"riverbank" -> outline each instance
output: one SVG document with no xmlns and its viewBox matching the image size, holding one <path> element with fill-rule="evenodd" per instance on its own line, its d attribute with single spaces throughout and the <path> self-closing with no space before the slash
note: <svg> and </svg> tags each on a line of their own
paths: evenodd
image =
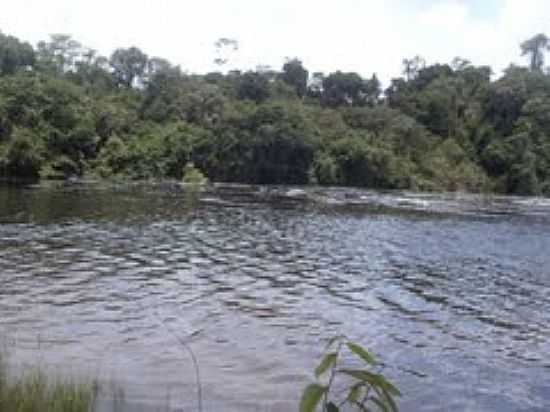
<svg viewBox="0 0 550 412">
<path fill-rule="evenodd" d="M 292 207 L 299 206 L 335 212 L 342 211 L 389 213 L 414 213 L 499 216 L 509 214 L 545 214 L 550 203 L 550 198 L 542 197 L 501 195 L 490 193 L 471 193 L 458 191 L 448 192 L 419 192 L 400 190 L 371 190 L 362 188 L 312 185 L 255 185 L 232 183 L 211 182 L 198 184 L 183 183 L 177 180 L 143 180 L 105 179 L 86 178 L 84 179 L 31 181 L 27 180 L 0 180 L 0 188 L 4 188 L 3 195 L 8 206 L 11 202 L 7 194 L 20 195 L 22 189 L 41 197 L 50 197 L 63 194 L 70 195 L 85 194 L 86 199 L 91 200 L 96 196 L 98 201 L 107 192 L 128 200 L 131 195 L 137 202 L 144 197 L 156 195 L 158 200 L 167 199 L 181 200 L 181 206 L 186 209 L 204 206 L 237 207 L 242 204 L 282 207 Z M 14 213 L 18 204 L 13 203 Z"/>
</svg>

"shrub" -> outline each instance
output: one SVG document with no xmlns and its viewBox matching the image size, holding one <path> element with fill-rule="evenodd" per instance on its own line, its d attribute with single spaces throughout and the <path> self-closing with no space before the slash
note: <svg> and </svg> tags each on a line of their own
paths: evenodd
<svg viewBox="0 0 550 412">
<path fill-rule="evenodd" d="M 42 157 L 38 146 L 34 141 L 31 135 L 25 129 L 17 129 L 14 132 L 6 154 L 6 168 L 9 175 L 27 178 L 38 178 L 42 162 Z"/>
<path fill-rule="evenodd" d="M 186 184 L 201 185 L 207 183 L 208 180 L 204 174 L 197 168 L 196 168 L 192 162 L 188 162 L 184 168 L 182 181 Z"/>
<path fill-rule="evenodd" d="M 40 171 L 40 177 L 44 179 L 50 179 L 54 180 L 65 179 L 71 176 L 80 175 L 81 173 L 81 169 L 78 164 L 69 157 L 65 155 L 60 155 L 53 160 L 42 167 Z"/>
<path fill-rule="evenodd" d="M 335 159 L 329 154 L 321 152 L 315 157 L 313 165 L 313 174 L 319 184 L 326 185 L 337 185 L 342 183 L 341 172 L 340 168 Z"/>
</svg>

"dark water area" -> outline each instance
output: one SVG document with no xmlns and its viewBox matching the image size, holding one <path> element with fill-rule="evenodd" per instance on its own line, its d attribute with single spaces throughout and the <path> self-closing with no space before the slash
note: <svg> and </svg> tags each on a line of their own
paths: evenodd
<svg viewBox="0 0 550 412">
<path fill-rule="evenodd" d="M 16 371 L 36 365 L 62 375 L 95 377 L 123 388 L 127 399 L 145 405 L 168 405 L 185 410 L 196 410 L 196 390 L 193 363 L 178 339 L 188 343 L 199 360 L 205 410 L 250 411 L 295 410 L 303 387 L 309 382 L 326 340 L 341 332 L 370 348 L 385 364 L 384 371 L 404 393 L 400 403 L 402 411 L 550 411 L 550 200 L 537 198 L 489 197 L 483 195 L 387 193 L 349 189 L 290 188 L 217 185 L 199 191 L 168 184 L 102 185 L 0 187 L 0 343 L 9 354 L 9 366 Z"/>
</svg>

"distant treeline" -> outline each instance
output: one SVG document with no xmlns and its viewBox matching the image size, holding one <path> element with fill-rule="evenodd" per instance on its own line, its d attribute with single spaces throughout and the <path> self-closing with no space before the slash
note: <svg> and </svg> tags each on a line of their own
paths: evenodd
<svg viewBox="0 0 550 412">
<path fill-rule="evenodd" d="M 253 71 L 214 72 L 202 75 L 188 74 L 164 59 L 149 57 L 136 47 L 118 49 L 107 59 L 65 35 L 52 35 L 50 40 L 33 46 L 0 32 L 0 178 L 58 178 L 87 175 L 128 179 L 181 178 L 185 165 L 191 161 L 212 181 L 272 184 L 305 184 L 309 183 L 420 190 L 462 190 L 525 194 L 550 194 L 550 77 L 544 66 L 544 56 L 550 43 L 546 35 L 538 35 L 521 44 L 521 53 L 527 57 L 528 67 L 510 66 L 499 79 L 492 79 L 492 70 L 457 57 L 451 64 L 426 65 L 421 56 L 403 60 L 403 77 L 394 79 L 385 91 L 375 75 L 367 79 L 351 72 L 309 73 L 299 59 L 288 60 L 279 72 L 264 67 Z M 232 45 L 230 39 L 220 39 L 217 46 Z M 222 69 L 226 59 L 215 59 Z"/>
</svg>

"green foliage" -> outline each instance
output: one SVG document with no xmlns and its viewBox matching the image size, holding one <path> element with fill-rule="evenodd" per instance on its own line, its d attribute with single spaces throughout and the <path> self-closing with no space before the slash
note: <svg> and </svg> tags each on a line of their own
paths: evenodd
<svg viewBox="0 0 550 412">
<path fill-rule="evenodd" d="M 302 62 L 298 59 L 291 59 L 286 62 L 283 66 L 281 75 L 281 79 L 286 83 L 293 87 L 296 93 L 299 97 L 303 97 L 307 91 L 307 85 L 309 73 L 303 66 Z"/>
<path fill-rule="evenodd" d="M 0 32 L 0 75 L 10 75 L 15 73 L 19 70 L 32 67 L 35 62 L 35 51 L 29 43 L 19 41 L 18 39 L 12 36 L 6 35 Z"/>
<path fill-rule="evenodd" d="M 126 49 L 120 48 L 115 50 L 111 56 L 109 63 L 113 70 L 113 72 L 117 85 L 128 88 L 132 87 L 136 82 L 140 82 L 143 78 L 145 74 L 148 62 L 148 56 L 136 47 L 131 47 Z"/>
<path fill-rule="evenodd" d="M 340 167 L 335 158 L 328 153 L 323 152 L 319 152 L 316 156 L 313 163 L 313 173 L 315 177 L 316 182 L 322 185 L 338 185 L 343 182 L 342 173 Z"/>
<path fill-rule="evenodd" d="M 141 99 L 139 94 L 132 90 L 122 90 L 115 94 L 111 94 L 98 98 L 93 104 L 91 108 L 96 133 L 103 144 L 111 135 L 124 135 L 135 134 L 140 129 L 139 110 L 142 104 Z"/>
<path fill-rule="evenodd" d="M 58 381 L 53 383 L 43 373 L 37 372 L 27 374 L 18 379 L 7 378 L 4 367 L 0 360 L 0 412 L 89 412 L 93 411 L 97 390 L 94 385 L 78 384 Z"/>
<path fill-rule="evenodd" d="M 257 111 L 246 119 L 246 127 L 250 133 L 247 145 L 250 158 L 249 164 L 245 165 L 244 173 L 255 177 L 255 183 L 285 183 L 302 184 L 308 182 L 308 172 L 312 163 L 314 151 L 313 142 L 313 131 L 299 112 L 295 112 L 289 107 L 279 104 L 260 106 Z"/>
<path fill-rule="evenodd" d="M 16 129 L 13 134 L 5 156 L 5 167 L 8 176 L 15 177 L 29 178 L 34 179 L 38 177 L 43 160 L 40 147 L 34 140 L 28 130 L 22 129 Z"/>
<path fill-rule="evenodd" d="M 113 135 L 104 143 L 94 164 L 97 173 L 103 177 L 112 177 L 119 176 L 137 179 L 167 178 L 181 179 L 184 166 L 190 161 L 194 160 L 194 152 L 201 142 L 209 138 L 208 131 L 185 122 L 174 122 L 162 125 L 154 124 L 145 125 L 137 131 L 137 135 L 123 136 Z"/>
<path fill-rule="evenodd" d="M 59 156 L 51 160 L 44 165 L 42 167 L 40 171 L 40 178 L 45 179 L 58 180 L 65 179 L 70 177 L 79 175 L 81 171 L 80 165 L 75 162 L 69 157 L 65 155 L 59 155 Z"/>
<path fill-rule="evenodd" d="M 126 145 L 122 139 L 115 135 L 110 137 L 101 150 L 99 154 L 96 169 L 100 176 L 106 178 L 114 176 L 112 175 L 117 175 L 123 172 L 127 166 L 130 159 L 130 154 Z"/>
<path fill-rule="evenodd" d="M 366 80 L 356 73 L 346 73 L 338 71 L 322 79 L 322 100 L 325 105 L 333 107 L 345 105 L 362 106 L 368 104 L 375 104 L 380 94 L 380 83 L 374 74 L 370 80 Z"/>
<path fill-rule="evenodd" d="M 537 167 L 536 163 L 537 157 L 534 153 L 532 142 L 527 133 L 520 133 L 509 137 L 501 141 L 494 141 L 487 147 L 483 154 L 483 160 L 487 167 L 504 187 L 509 188 L 515 193 L 521 194 L 534 195 L 538 194 L 543 190 L 539 183 L 539 175 L 546 178 L 546 172 L 542 173 L 537 173 Z"/>
<path fill-rule="evenodd" d="M 541 34 L 520 45 L 524 54 L 531 58 L 531 68 L 510 66 L 500 78 L 492 81 L 490 67 L 474 65 L 462 58 L 456 58 L 449 64 L 426 65 L 420 56 L 403 60 L 403 77 L 394 79 L 382 97 L 377 75 L 367 78 L 353 72 L 315 73 L 311 75 L 298 58 L 287 60 L 280 72 L 264 67 L 248 72 L 189 74 L 162 58 L 150 58 L 138 48 L 116 49 L 109 60 L 65 34 L 53 34 L 49 40 L 40 42 L 35 49 L 11 36 L 0 34 L 0 172 L 1 176 L 57 178 L 94 173 L 99 176 L 138 179 L 182 178 L 185 165 L 191 161 L 212 180 L 264 184 L 300 184 L 349 185 L 374 188 L 425 190 L 493 190 L 504 193 L 531 194 L 549 193 L 550 183 L 550 75 L 542 69 L 548 41 Z M 220 45 L 238 49 L 233 41 L 225 39 Z"/>
<path fill-rule="evenodd" d="M 74 69 L 77 61 L 84 50 L 79 42 L 73 39 L 71 35 L 58 33 L 56 34 L 51 34 L 49 41 L 42 41 L 37 44 L 38 70 L 60 76 Z"/>
<path fill-rule="evenodd" d="M 373 143 L 374 137 L 368 134 L 353 134 L 334 143 L 331 151 L 337 163 L 344 182 L 349 185 L 370 187 L 389 188 L 393 188 L 393 178 L 394 158 L 389 150 L 383 147 L 378 147 Z"/>
<path fill-rule="evenodd" d="M 260 103 L 268 99 L 270 95 L 269 88 L 269 82 L 267 78 L 264 74 L 256 72 L 247 72 L 241 76 L 238 82 L 237 94 L 240 99 L 248 99 Z"/>
<path fill-rule="evenodd" d="M 487 178 L 483 171 L 476 165 L 470 161 L 466 153 L 457 142 L 451 139 L 446 139 L 426 156 L 421 166 L 422 172 L 426 176 L 429 183 L 424 183 L 422 188 L 427 190 L 468 191 L 475 191 L 477 192 L 485 190 L 487 186 Z"/>
<path fill-rule="evenodd" d="M 193 163 L 189 162 L 184 168 L 183 173 L 182 182 L 186 184 L 197 185 L 201 185 L 207 183 L 208 180 L 200 170 L 195 167 Z"/>
<path fill-rule="evenodd" d="M 395 398 L 401 396 L 399 390 L 382 374 L 375 370 L 377 363 L 372 354 L 361 346 L 343 337 L 338 337 L 331 340 L 327 348 L 327 352 L 314 372 L 317 382 L 307 386 L 303 392 L 299 407 L 300 412 L 312 412 L 319 410 L 326 412 L 337 412 L 341 410 L 355 410 L 363 412 L 375 410 L 397 412 L 398 408 Z M 345 362 L 346 351 L 364 364 L 364 369 L 352 369 L 339 366 Z"/>
<path fill-rule="evenodd" d="M 305 389 L 299 405 L 299 412 L 314 412 L 327 390 L 326 387 L 319 384 L 310 384 Z"/>
<path fill-rule="evenodd" d="M 544 63 L 544 52 L 549 48 L 550 44 L 550 40 L 545 34 L 541 33 L 525 41 L 520 45 L 522 52 L 522 56 L 529 56 L 530 68 L 533 71 L 539 71 L 543 69 Z"/>
</svg>

